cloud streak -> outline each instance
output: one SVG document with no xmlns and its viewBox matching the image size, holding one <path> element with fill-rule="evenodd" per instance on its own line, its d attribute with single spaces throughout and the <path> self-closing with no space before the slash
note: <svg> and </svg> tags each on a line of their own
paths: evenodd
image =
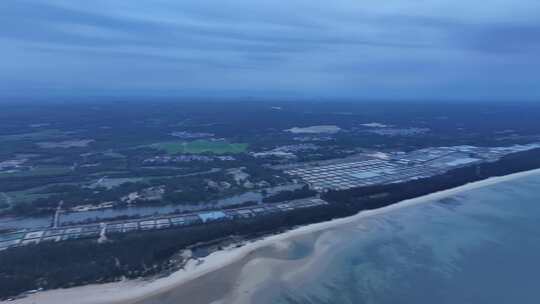
<svg viewBox="0 0 540 304">
<path fill-rule="evenodd" d="M 161 0 L 157 1 L 5 0 L 0 3 L 0 65 L 0 96 L 21 96 L 65 91 L 87 93 L 105 91 L 120 95 L 160 91 L 200 94 L 219 92 L 228 97 L 246 94 L 272 96 L 273 92 L 313 97 L 432 99 L 496 99 L 501 98 L 534 99 L 540 97 L 535 71 L 540 67 L 540 21 L 536 15 L 540 8 L 538 1 L 519 0 L 512 4 L 499 0 L 475 4 L 460 0 L 407 1 L 403 0 L 377 1 L 338 0 L 333 2 L 294 0 L 283 3 L 263 0 L 183 1 Z"/>
</svg>

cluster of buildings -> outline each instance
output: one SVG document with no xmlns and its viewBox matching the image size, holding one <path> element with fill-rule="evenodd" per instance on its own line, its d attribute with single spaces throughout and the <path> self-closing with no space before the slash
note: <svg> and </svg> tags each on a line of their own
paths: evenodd
<svg viewBox="0 0 540 304">
<path fill-rule="evenodd" d="M 284 171 L 289 175 L 300 178 L 307 183 L 314 189 L 319 191 L 334 190 L 344 190 L 356 187 L 394 183 L 433 176 L 460 167 L 482 162 L 494 161 L 508 154 L 538 148 L 540 144 L 529 144 L 527 145 L 517 145 L 509 147 L 485 147 L 463 146 L 427 148 L 408 153 L 400 152 L 392 153 L 383 158 L 366 156 L 353 160 L 344 160 L 328 164 L 304 165 Z"/>
<path fill-rule="evenodd" d="M 269 157 L 292 158 L 296 158 L 296 153 L 304 151 L 313 151 L 319 149 L 317 145 L 310 143 L 302 143 L 302 144 L 282 146 L 266 151 L 251 153 L 253 157 L 260 158 Z"/>
<path fill-rule="evenodd" d="M 204 155 L 188 154 L 183 155 L 169 156 L 157 156 L 147 159 L 142 162 L 145 164 L 161 164 L 174 163 L 185 162 L 200 161 L 204 162 L 219 161 L 232 161 L 236 160 L 235 157 L 226 155 L 225 156 L 215 155 L 217 156 L 211 155 Z"/>
<path fill-rule="evenodd" d="M 177 131 L 170 133 L 171 136 L 177 137 L 183 139 L 196 139 L 200 138 L 211 137 L 215 135 L 213 133 L 199 132 L 178 131 Z"/>
<path fill-rule="evenodd" d="M 436 174 L 438 170 L 431 168 L 425 168 L 404 166 L 397 163 L 376 159 L 364 160 L 312 167 L 311 168 L 295 169 L 285 171 L 290 175 L 297 176 L 310 185 L 314 189 L 319 191 L 330 190 L 344 190 L 357 187 L 396 182 L 417 178 L 427 177 Z"/>
<path fill-rule="evenodd" d="M 56 242 L 77 239 L 92 238 L 98 239 L 101 235 L 106 235 L 118 233 L 125 233 L 137 231 L 145 231 L 162 229 L 179 228 L 202 224 L 219 221 L 230 221 L 286 212 L 294 210 L 325 205 L 329 203 L 319 198 L 314 197 L 272 204 L 263 204 L 242 208 L 208 211 L 179 215 L 178 214 L 151 218 L 127 220 L 96 224 L 91 224 L 61 227 L 11 233 L 0 235 L 0 250 L 14 247 L 40 243 L 49 241 Z"/>
<path fill-rule="evenodd" d="M 384 136 L 412 136 L 424 134 L 430 131 L 430 129 L 428 128 L 383 128 L 379 129 L 369 130 L 370 133 L 372 133 Z"/>
<path fill-rule="evenodd" d="M 540 142 L 526 145 L 516 145 L 508 147 L 486 147 L 462 146 L 427 148 L 406 153 L 402 152 L 366 154 L 344 159 L 290 166 L 284 171 L 289 175 L 299 178 L 318 191 L 335 190 L 341 190 L 364 186 L 394 183 L 433 176 L 453 169 L 478 163 L 495 161 L 508 154 L 529 150 L 540 147 Z M 318 197 L 308 198 L 272 204 L 259 204 L 247 207 L 200 212 L 180 215 L 176 214 L 156 217 L 135 219 L 95 224 L 56 227 L 38 230 L 0 234 L 0 250 L 20 246 L 48 241 L 63 241 L 72 239 L 95 238 L 110 234 L 173 228 L 178 228 L 219 221 L 230 221 L 255 217 L 329 204 Z"/>
</svg>

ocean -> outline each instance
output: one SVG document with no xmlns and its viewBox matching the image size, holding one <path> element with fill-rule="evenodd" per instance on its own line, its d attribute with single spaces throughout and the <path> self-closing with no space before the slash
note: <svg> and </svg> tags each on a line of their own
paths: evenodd
<svg viewBox="0 0 540 304">
<path fill-rule="evenodd" d="M 436 195 L 430 197 L 445 197 L 439 200 L 425 197 L 344 220 L 315 228 L 306 227 L 303 232 L 290 233 L 245 250 L 239 259 L 189 282 L 168 288 L 133 303 L 142 304 L 210 303 L 215 304 L 348 304 L 470 304 L 540 303 L 540 174 L 535 173 L 476 188 L 453 192 L 448 196 Z"/>
<path fill-rule="evenodd" d="M 362 219 L 358 222 L 294 240 L 278 253 L 268 253 L 251 269 L 246 267 L 244 271 L 268 271 L 267 279 L 250 287 L 249 293 L 260 303 L 296 304 L 301 303 L 318 303 L 337 304 L 352 303 L 381 304 L 412 303 L 417 304 L 454 303 L 540 303 L 540 175 L 533 175 L 465 192 L 429 203 L 421 204 Z M 242 290 L 242 281 L 237 290 Z"/>
</svg>

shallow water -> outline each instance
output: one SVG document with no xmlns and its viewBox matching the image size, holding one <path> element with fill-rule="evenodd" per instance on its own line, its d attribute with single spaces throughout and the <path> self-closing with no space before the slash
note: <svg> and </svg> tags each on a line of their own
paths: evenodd
<svg viewBox="0 0 540 304">
<path fill-rule="evenodd" d="M 434 202 L 410 207 L 363 219 L 357 223 L 329 230 L 321 236 L 332 241 L 331 249 L 323 252 L 312 251 L 310 267 L 299 272 L 291 267 L 273 267 L 274 271 L 278 270 L 273 279 L 257 286 L 256 297 L 259 303 L 381 303 L 539 303 L 540 289 L 540 175 L 535 175 L 478 189 Z M 295 256 L 306 256 L 306 246 L 288 246 L 289 253 L 274 259 L 288 264 Z M 290 273 L 296 273 L 293 281 L 285 279 Z"/>
<path fill-rule="evenodd" d="M 53 219 L 51 215 L 46 217 L 29 217 L 25 218 L 11 217 L 0 217 L 0 229 L 16 229 L 16 230 L 28 228 L 39 228 L 50 227 Z"/>
<path fill-rule="evenodd" d="M 167 215 L 176 212 L 194 212 L 207 209 L 217 209 L 236 205 L 250 201 L 261 203 L 265 196 L 258 190 L 253 190 L 207 203 L 170 205 L 160 206 L 134 206 L 126 208 L 109 209 L 105 209 L 81 212 L 71 212 L 61 213 L 59 224 L 64 225 L 80 223 L 91 220 L 106 220 L 121 216 L 138 217 L 145 217 L 157 215 Z M 0 229 L 32 229 L 50 227 L 52 223 L 52 216 L 46 216 L 44 217 L 22 217 L 16 218 L 0 217 Z M 282 191 L 299 189 L 303 187 L 303 184 L 288 184 L 269 188 L 266 188 L 267 196 Z"/>
</svg>

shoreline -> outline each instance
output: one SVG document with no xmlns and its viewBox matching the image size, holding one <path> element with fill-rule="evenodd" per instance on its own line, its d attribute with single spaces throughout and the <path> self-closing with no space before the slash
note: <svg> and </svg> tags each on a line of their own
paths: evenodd
<svg viewBox="0 0 540 304">
<path fill-rule="evenodd" d="M 540 174 L 540 169 L 536 169 L 490 178 L 470 183 L 457 187 L 406 200 L 387 206 L 378 209 L 362 211 L 354 215 L 329 221 L 311 224 L 295 228 L 280 234 L 272 235 L 253 241 L 249 241 L 241 247 L 226 249 L 214 252 L 201 260 L 189 260 L 184 269 L 176 271 L 166 277 L 150 280 L 141 279 L 101 284 L 94 284 L 66 289 L 58 289 L 39 292 L 17 300 L 8 302 L 18 304 L 31 304 L 35 303 L 48 304 L 63 302 L 70 298 L 69 303 L 86 304 L 115 304 L 120 303 L 127 304 L 145 300 L 169 291 L 205 275 L 233 264 L 241 260 L 257 249 L 265 247 L 290 238 L 320 231 L 358 221 L 363 218 L 373 216 L 440 199 L 476 189 L 533 175 Z"/>
</svg>

